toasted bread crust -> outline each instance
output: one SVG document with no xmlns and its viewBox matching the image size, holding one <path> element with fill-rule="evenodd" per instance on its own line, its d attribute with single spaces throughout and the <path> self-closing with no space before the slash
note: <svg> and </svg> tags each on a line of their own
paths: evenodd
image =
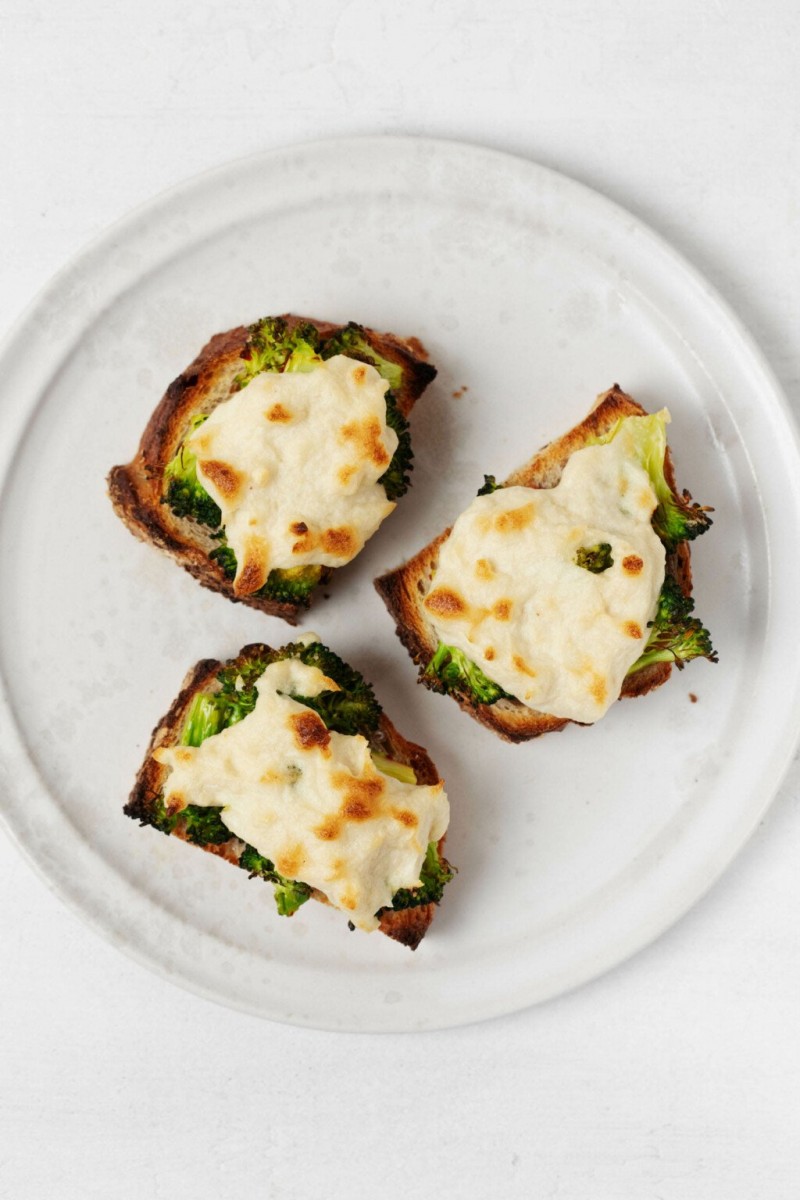
<svg viewBox="0 0 800 1200">
<path fill-rule="evenodd" d="M 113 467 L 108 476 L 108 490 L 114 509 L 135 536 L 162 549 L 184 567 L 203 586 L 295 625 L 303 606 L 252 595 L 238 595 L 221 567 L 208 556 L 217 544 L 208 531 L 189 519 L 177 517 L 162 500 L 164 471 L 189 430 L 191 419 L 201 413 L 209 413 L 231 394 L 235 378 L 242 368 L 241 354 L 247 344 L 248 329 L 243 326 L 213 336 L 189 366 L 169 386 L 147 424 L 134 459 L 129 464 Z M 365 328 L 365 334 L 377 353 L 404 368 L 404 387 L 395 395 L 399 410 L 407 418 L 420 395 L 437 373 L 427 361 L 426 350 L 416 338 L 406 340 Z M 310 321 L 325 339 L 343 327 L 290 314 L 283 318 L 290 327 Z M 328 582 L 334 570 L 326 567 L 321 582 Z"/>
<path fill-rule="evenodd" d="M 398 636 L 417 666 L 421 668 L 419 682 L 435 691 L 438 687 L 424 672 L 437 647 L 438 639 L 421 604 L 438 563 L 439 550 L 452 530 L 448 528 L 405 564 L 375 581 L 375 586 L 395 621 Z M 601 395 L 585 419 L 561 437 L 544 446 L 523 466 L 511 473 L 502 486 L 556 487 L 568 458 L 590 439 L 606 432 L 622 417 L 645 414 L 645 410 L 616 384 Z M 476 705 L 463 693 L 451 693 L 458 704 L 476 720 L 509 742 L 521 743 L 549 732 L 559 731 L 572 722 L 533 710 L 515 700 L 502 699 L 491 705 Z M 620 696 L 630 697 L 643 695 L 662 685 L 671 675 L 671 663 L 655 663 L 625 678 Z M 685 595 L 690 595 L 692 582 L 689 544 L 684 542 L 667 558 L 667 570 L 674 575 Z M 668 449 L 665 464 L 665 476 L 670 487 L 676 491 L 672 460 Z"/>
<path fill-rule="evenodd" d="M 153 751 L 160 746 L 171 746 L 177 743 L 194 696 L 200 691 L 212 689 L 220 670 L 235 663 L 244 663 L 268 653 L 270 648 L 260 642 L 244 646 L 235 660 L 228 662 L 208 659 L 199 661 L 186 675 L 178 695 L 154 729 L 142 764 L 123 812 L 144 824 L 151 824 L 157 802 L 163 793 L 168 769 L 153 758 Z M 419 785 L 434 785 L 440 778 L 434 763 L 424 748 L 404 738 L 383 712 L 375 739 L 389 757 L 413 769 Z M 432 903 L 402 910 L 383 910 L 379 927 L 381 932 L 412 949 L 416 949 L 433 919 L 436 905 Z M 246 843 L 233 835 L 228 841 L 218 844 L 209 843 L 199 847 L 237 866 Z M 181 827 L 177 825 L 172 834 L 192 844 Z M 314 889 L 311 897 L 327 904 L 326 896 Z M 445 840 L 443 836 L 438 845 L 441 853 Z"/>
</svg>

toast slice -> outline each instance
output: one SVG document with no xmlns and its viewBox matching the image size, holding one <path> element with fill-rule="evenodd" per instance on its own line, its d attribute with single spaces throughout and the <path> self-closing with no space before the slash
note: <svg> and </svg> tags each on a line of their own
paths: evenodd
<svg viewBox="0 0 800 1200">
<path fill-rule="evenodd" d="M 375 585 L 396 623 L 397 634 L 414 661 L 421 668 L 419 681 L 435 691 L 448 691 L 466 712 L 507 741 L 522 742 L 563 728 L 570 720 L 533 710 L 505 693 L 493 703 L 478 703 L 468 689 L 456 685 L 446 687 L 428 668 L 440 642 L 423 604 L 438 564 L 440 550 L 452 531 L 449 527 L 405 564 L 376 580 Z M 611 432 L 622 417 L 647 415 L 644 409 L 616 385 L 601 395 L 585 419 L 567 433 L 544 447 L 500 485 L 548 489 L 556 486 L 572 453 Z M 673 661 L 653 661 L 625 677 L 620 696 L 641 696 L 664 684 L 671 674 Z M 666 550 L 666 577 L 673 580 L 685 598 L 692 596 L 691 556 L 688 540 L 681 540 Z M 699 516 L 711 510 L 692 505 L 689 492 L 678 493 L 669 449 L 664 457 L 664 477 L 672 494 Z M 709 642 L 706 657 L 716 660 Z M 709 518 L 702 517 L 702 528 L 711 523 Z M 673 660 L 680 667 L 684 666 L 680 657 Z M 691 624 L 699 629 L 699 621 Z"/>
<path fill-rule="evenodd" d="M 292 753 L 306 771 L 313 766 L 303 755 L 315 756 L 330 745 L 330 732 L 359 732 L 367 739 L 372 764 L 367 794 L 372 797 L 390 777 L 404 781 L 404 795 L 414 792 L 410 784 L 441 793 L 441 780 L 426 750 L 404 738 L 381 709 L 369 684 L 310 634 L 299 641 L 275 651 L 261 643 L 246 645 L 236 658 L 227 661 L 201 660 L 187 675 L 174 702 L 154 730 L 124 812 L 141 823 L 200 847 L 273 884 L 279 914 L 289 916 L 308 898 L 329 903 L 323 891 L 279 874 L 265 853 L 234 834 L 225 825 L 226 808 L 192 804 L 192 794 L 171 795 L 168 780 L 173 768 L 161 759 L 165 751 L 200 746 L 230 725 L 238 724 L 252 711 L 257 696 L 253 686 L 270 664 L 290 660 L 321 669 L 331 690 L 297 703 L 303 737 Z M 400 888 L 378 914 L 380 932 L 414 950 L 425 935 L 452 871 L 443 854 L 444 834 L 429 844 L 421 869 L 419 886 Z M 376 838 L 389 826 L 388 838 L 394 837 L 392 820 L 379 826 L 359 812 L 351 817 Z M 348 830 L 324 832 L 336 852 L 346 856 Z M 396 783 L 381 799 L 384 809 L 396 801 Z M 312 803 L 318 808 L 325 796 L 315 793 Z M 408 812 L 400 810 L 406 825 L 413 822 Z M 269 754 L 266 736 L 261 744 L 265 757 Z M 406 809 L 413 807 L 413 801 L 405 800 Z M 225 753 L 233 754 L 228 742 Z"/>
<path fill-rule="evenodd" d="M 287 360 L 270 354 L 270 337 L 279 336 L 288 344 L 307 337 L 323 357 L 338 353 L 375 367 L 390 386 L 386 398 L 386 421 L 398 436 L 398 446 L 384 476 L 380 480 L 391 503 L 406 490 L 412 457 L 407 419 L 416 401 L 436 375 L 420 342 L 350 324 L 345 326 L 288 315 L 214 335 L 182 374 L 168 388 L 146 426 L 135 457 L 129 464 L 113 467 L 108 477 L 109 494 L 115 510 L 133 534 L 167 552 L 205 587 L 294 624 L 300 612 L 308 606 L 314 588 L 329 581 L 334 567 L 315 565 L 272 571 L 259 588 L 249 589 L 236 582 L 236 560 L 226 545 L 220 510 L 198 482 L 194 457 L 185 459 L 190 471 L 188 482 L 184 471 L 184 443 L 206 417 L 263 370 L 285 372 Z M 170 477 L 178 463 L 178 478 Z"/>
</svg>

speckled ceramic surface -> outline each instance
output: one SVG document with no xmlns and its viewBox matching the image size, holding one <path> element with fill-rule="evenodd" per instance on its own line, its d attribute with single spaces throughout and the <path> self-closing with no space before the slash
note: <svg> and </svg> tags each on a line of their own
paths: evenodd
<svg viewBox="0 0 800 1200">
<path fill-rule="evenodd" d="M 280 1020 L 334 1029 L 416 1029 L 452 1025 L 510 1011 L 584 982 L 650 941 L 701 896 L 745 841 L 769 802 L 794 750 L 798 723 L 798 650 L 784 632 L 793 628 L 800 477 L 796 436 L 779 390 L 749 338 L 700 277 L 630 215 L 570 181 L 529 162 L 460 144 L 408 139 L 368 139 L 307 145 L 234 164 L 179 188 L 114 228 L 55 280 L 4 346 L 0 387 L 6 434 L 0 471 L 2 813 L 10 830 L 64 899 L 121 948 L 185 986 L 236 1007 Z M 197 657 L 230 655 L 247 641 L 282 642 L 290 627 L 206 593 L 164 556 L 136 542 L 113 515 L 104 490 L 107 469 L 130 458 L 149 414 L 166 386 L 211 334 L 267 313 L 288 310 L 418 335 L 441 373 L 414 413 L 415 486 L 398 511 L 304 621 L 365 672 L 403 733 L 426 745 L 446 778 L 453 808 L 448 852 L 460 870 L 421 949 L 413 955 L 384 938 L 349 934 L 340 914 L 309 904 L 289 921 L 276 917 L 269 889 L 212 858 L 126 821 L 120 812 L 153 725 Z M 695 548 L 695 594 L 720 654 L 719 666 L 695 663 L 650 699 L 617 705 L 602 723 L 518 747 L 502 744 L 447 702 L 420 689 L 370 581 L 427 542 L 470 500 L 486 471 L 502 476 L 580 418 L 598 393 L 616 380 L 650 409 L 669 405 L 679 482 L 716 509 L 714 529 Z"/>
</svg>

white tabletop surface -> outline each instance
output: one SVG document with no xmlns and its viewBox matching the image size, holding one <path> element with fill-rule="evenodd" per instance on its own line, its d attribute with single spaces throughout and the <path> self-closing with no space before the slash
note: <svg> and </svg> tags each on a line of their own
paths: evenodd
<svg viewBox="0 0 800 1200">
<path fill-rule="evenodd" d="M 0 836 L 0 1196 L 7 1197 L 319 1197 L 509 1196 L 598 1200 L 763 1200 L 797 1196 L 800 1183 L 800 821 L 796 765 L 756 836 L 710 894 L 658 942 L 618 969 L 573 994 L 507 1018 L 446 1032 L 411 1035 L 334 1035 L 275 1025 L 217 1007 L 163 981 L 101 941 L 54 897 L 7 838 Z M 271 147 L 340 134 L 404 132 L 480 142 L 542 162 L 600 190 L 652 225 L 701 269 L 751 328 L 796 410 L 800 378 L 800 122 L 796 79 L 800 9 L 777 0 L 758 7 L 740 0 L 681 1 L 656 8 L 629 0 L 567 0 L 563 3 L 305 0 L 305 4 L 147 0 L 119 7 L 96 0 L 4 0 L 0 44 L 0 263 L 0 329 L 6 330 L 62 262 L 133 205 L 207 167 Z"/>
</svg>

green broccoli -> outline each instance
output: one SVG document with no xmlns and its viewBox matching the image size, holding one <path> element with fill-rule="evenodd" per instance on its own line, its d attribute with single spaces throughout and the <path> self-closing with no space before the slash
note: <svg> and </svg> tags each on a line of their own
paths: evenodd
<svg viewBox="0 0 800 1200">
<path fill-rule="evenodd" d="M 158 796 L 154 803 L 147 822 L 159 831 L 169 835 L 179 826 L 183 828 L 189 840 L 199 845 L 220 844 L 229 840 L 232 834 L 222 821 L 220 807 L 189 805 L 182 809 L 175 811 L 167 810 L 163 796 Z"/>
<path fill-rule="evenodd" d="M 182 745 L 197 747 L 207 738 L 216 734 L 227 724 L 224 718 L 224 707 L 218 701 L 218 697 L 214 694 L 199 692 L 192 699 L 183 727 L 180 740 Z"/>
<path fill-rule="evenodd" d="M 607 444 L 622 433 L 628 438 L 630 448 L 648 474 L 657 498 L 657 505 L 652 518 L 652 525 L 667 550 L 673 550 L 682 541 L 692 540 L 706 531 L 712 523 L 708 508 L 694 503 L 686 490 L 680 497 L 674 494 L 667 481 L 664 470 L 667 447 L 666 430 L 666 417 L 662 412 L 650 415 L 623 417 L 607 433 L 594 440 L 594 444 Z"/>
<path fill-rule="evenodd" d="M 291 603 L 305 607 L 309 607 L 311 594 L 321 581 L 325 569 L 320 565 L 310 564 L 305 566 L 290 568 L 276 568 L 271 570 L 264 585 L 254 594 L 258 597 L 268 598 L 280 603 Z M 236 576 L 237 562 L 234 550 L 223 540 L 219 546 L 209 553 L 209 557 L 219 565 L 228 579 L 232 579 Z"/>
<path fill-rule="evenodd" d="M 222 807 L 189 805 L 178 814 L 184 821 L 186 834 L 189 840 L 200 845 L 224 843 L 230 839 L 232 835 L 230 830 L 226 827 L 221 817 Z"/>
<path fill-rule="evenodd" d="M 503 485 L 496 482 L 495 476 L 491 475 L 484 475 L 484 483 L 477 493 L 477 496 L 492 494 L 494 491 L 502 489 Z"/>
<path fill-rule="evenodd" d="M 215 529 L 220 527 L 222 518 L 220 509 L 199 481 L 197 475 L 197 457 L 182 443 L 177 453 L 167 465 L 164 471 L 165 493 L 162 497 L 162 503 L 167 503 L 177 517 L 189 517 L 202 524 Z M 191 432 L 207 419 L 207 414 L 200 414 L 194 418 L 191 424 Z"/>
<path fill-rule="evenodd" d="M 575 564 L 595 574 L 600 574 L 612 566 L 611 547 L 610 543 L 599 543 L 589 547 L 579 547 L 575 557 Z"/>
<path fill-rule="evenodd" d="M 242 389 L 257 375 L 265 371 L 310 370 L 319 358 L 319 333 L 311 323 L 302 323 L 290 329 L 284 319 L 279 317 L 267 317 L 249 326 L 247 343 L 240 356 L 246 365 L 233 382 L 237 388 Z"/>
<path fill-rule="evenodd" d="M 319 642 L 308 644 L 291 643 L 278 650 L 271 650 L 262 657 L 224 667 L 217 674 L 218 690 L 198 693 L 192 700 L 181 734 L 181 744 L 196 746 L 208 737 L 241 720 L 253 710 L 257 697 L 255 683 L 270 663 L 287 658 L 296 658 L 308 665 L 318 667 L 328 679 L 339 685 L 340 691 L 327 690 L 314 697 L 292 696 L 299 702 L 317 712 L 330 730 L 341 733 L 369 735 L 377 729 L 382 711 L 369 684 L 333 652 Z"/>
<path fill-rule="evenodd" d="M 439 686 L 434 689 L 443 692 L 464 692 L 474 704 L 492 705 L 509 694 L 487 677 L 479 667 L 460 650 L 440 642 L 432 659 L 426 668 L 425 675 L 437 681 Z"/>
<path fill-rule="evenodd" d="M 413 452 L 411 442 L 409 424 L 398 408 L 395 400 L 390 390 L 385 397 L 387 426 L 395 431 L 398 437 L 398 444 L 387 469 L 378 481 L 382 485 L 389 500 L 394 502 L 404 495 L 410 485 L 409 475 L 413 468 Z"/>
<path fill-rule="evenodd" d="M 699 620 L 690 616 L 695 606 L 692 598 L 684 595 L 675 579 L 668 575 L 662 587 L 654 620 L 650 624 L 651 631 L 644 651 L 627 673 L 632 674 L 655 662 L 672 662 L 681 670 L 685 662 L 698 657 L 704 657 L 713 663 L 718 661 L 717 655 L 712 646 L 710 636 Z"/>
<path fill-rule="evenodd" d="M 430 903 L 437 903 L 441 900 L 445 885 L 453 879 L 454 871 L 448 862 L 439 856 L 437 843 L 430 842 L 420 872 L 420 887 L 400 889 L 393 897 L 391 909 L 399 910 Z"/>
<path fill-rule="evenodd" d="M 324 691 L 313 697 L 293 696 L 296 700 L 317 712 L 330 730 L 345 734 L 361 734 L 365 736 L 377 729 L 382 710 L 376 699 L 372 688 L 359 673 L 351 668 L 332 651 L 318 641 L 307 646 L 291 644 L 278 653 L 277 657 L 296 657 L 307 665 L 317 667 L 325 675 L 339 685 L 340 691 Z"/>
<path fill-rule="evenodd" d="M 363 327 L 351 322 L 323 342 L 320 355 L 325 359 L 338 355 L 343 355 L 364 361 L 376 368 L 381 376 L 389 383 L 390 390 L 395 393 L 401 390 L 404 378 L 402 365 L 385 358 L 377 352 L 368 340 Z"/>
<path fill-rule="evenodd" d="M 269 859 L 259 854 L 255 848 L 247 844 L 239 859 L 239 866 L 248 871 L 251 878 L 260 877 L 273 884 L 276 904 L 279 915 L 290 916 L 310 898 L 311 888 L 303 882 L 291 880 L 281 875 L 275 870 L 274 865 Z"/>
<path fill-rule="evenodd" d="M 303 566 L 291 568 L 276 568 L 270 571 L 266 582 L 257 594 L 262 595 L 281 603 L 291 603 L 308 608 L 311 595 L 322 579 L 324 568 L 316 563 Z"/>
<path fill-rule="evenodd" d="M 408 784 L 415 785 L 417 781 L 415 771 L 409 766 L 396 761 L 374 750 L 370 751 L 373 764 L 381 773 Z"/>
</svg>

